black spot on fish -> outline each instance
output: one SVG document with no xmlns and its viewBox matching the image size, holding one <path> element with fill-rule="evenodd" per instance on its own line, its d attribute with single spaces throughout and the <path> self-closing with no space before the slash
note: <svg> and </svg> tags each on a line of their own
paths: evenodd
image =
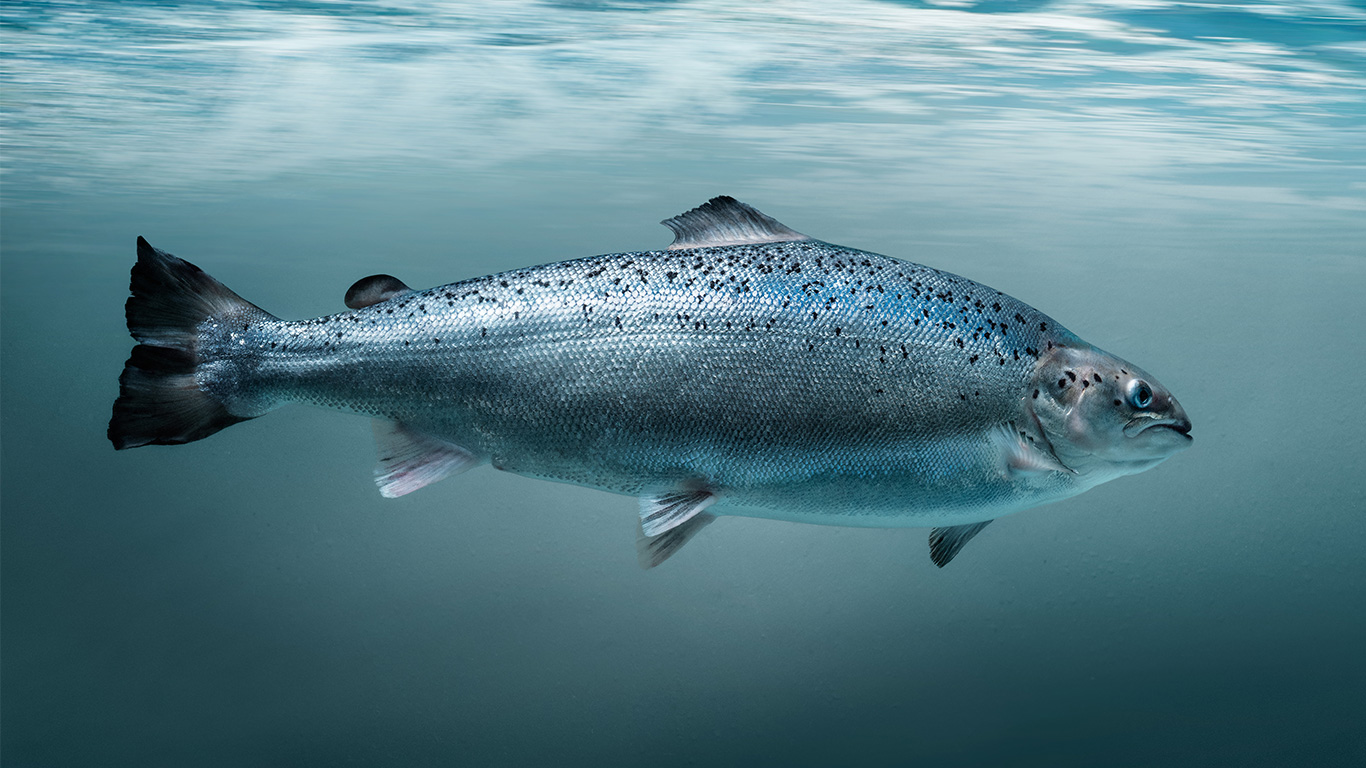
<svg viewBox="0 0 1366 768">
<path fill-rule="evenodd" d="M 1074 372 L 1070 370 L 1065 371 L 1065 372 L 1069 380 L 1076 382 L 1077 378 Z"/>
<path fill-rule="evenodd" d="M 1040 331 L 1046 331 L 1047 329 L 1047 323 L 1045 322 L 1041 322 L 1040 325 Z M 1051 342 L 1050 344 L 1050 349 L 1051 347 Z"/>
<path fill-rule="evenodd" d="M 1093 372 L 1093 378 L 1096 383 L 1100 383 L 1102 382 L 1102 378 L 1097 374 Z"/>
<path fill-rule="evenodd" d="M 970 364 L 975 364 L 979 358 L 979 355 L 973 354 L 969 359 Z"/>
<path fill-rule="evenodd" d="M 1067 384 L 1067 380 L 1064 378 L 1060 378 L 1058 381 L 1059 388 L 1066 388 Z"/>
<path fill-rule="evenodd" d="M 1115 399 L 1114 398 L 1113 403 L 1116 407 L 1121 405 L 1121 401 L 1119 399 Z"/>
<path fill-rule="evenodd" d="M 1032 398 L 1034 399 L 1038 399 L 1041 390 L 1035 389 L 1033 392 Z"/>
</svg>

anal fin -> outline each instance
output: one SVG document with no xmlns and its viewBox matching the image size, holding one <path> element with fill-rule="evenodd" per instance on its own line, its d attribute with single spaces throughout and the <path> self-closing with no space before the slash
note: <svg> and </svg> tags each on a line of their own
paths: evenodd
<svg viewBox="0 0 1366 768">
<path fill-rule="evenodd" d="M 935 565 L 941 568 L 951 561 L 967 542 L 976 535 L 992 521 L 988 520 L 983 522 L 956 526 L 934 528 L 929 536 L 930 556 Z"/>
<path fill-rule="evenodd" d="M 708 487 L 684 487 L 649 496 L 643 496 L 640 500 L 640 519 L 644 535 L 653 537 L 664 533 L 675 527 L 681 525 L 719 500 L 719 495 Z"/>
<path fill-rule="evenodd" d="M 655 536 L 649 536 L 644 533 L 643 526 L 638 529 L 637 546 L 638 561 L 642 569 L 650 569 L 656 567 L 674 554 L 700 530 L 715 520 L 716 516 L 704 512 L 694 515 L 685 522 Z"/>
<path fill-rule="evenodd" d="M 375 480 L 382 495 L 387 498 L 396 498 L 473 467 L 478 461 L 475 455 L 463 448 L 443 439 L 419 432 L 396 422 L 376 418 L 373 423 L 379 458 L 375 470 Z"/>
</svg>

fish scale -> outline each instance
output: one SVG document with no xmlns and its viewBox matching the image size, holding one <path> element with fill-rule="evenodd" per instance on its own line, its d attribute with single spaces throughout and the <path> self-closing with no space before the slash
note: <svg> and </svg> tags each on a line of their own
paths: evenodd
<svg viewBox="0 0 1366 768">
<path fill-rule="evenodd" d="M 642 497 L 641 563 L 655 565 L 716 515 L 735 514 L 825 524 L 872 526 L 979 526 L 993 517 L 1074 494 L 1126 471 L 1088 465 L 1088 455 L 1064 459 L 1074 441 L 1051 433 L 1038 405 L 1068 399 L 1068 371 L 1107 369 L 1124 362 L 1088 345 L 1043 313 L 997 290 L 937 269 L 807 238 L 733 199 L 719 198 L 667 222 L 677 235 L 670 250 L 611 254 L 549 264 L 414 292 L 388 275 L 365 279 L 348 292 L 350 312 L 300 321 L 283 321 L 247 303 L 195 268 L 149 246 L 135 269 L 129 328 L 143 344 L 179 350 L 193 360 L 193 382 L 218 420 L 253 418 L 287 402 L 304 402 L 382 419 L 379 482 L 386 495 L 400 495 L 483 461 L 508 471 Z M 152 288 L 139 285 L 139 271 L 183 269 L 201 274 L 210 300 L 181 340 L 146 321 Z M 110 433 L 116 445 L 187 441 L 184 434 L 131 435 L 117 427 L 119 406 Z M 142 390 L 125 386 L 120 402 L 132 408 Z M 154 374 L 131 363 L 134 379 Z"/>
<path fill-rule="evenodd" d="M 589 484 L 633 495 L 656 483 L 660 470 L 693 471 L 723 484 L 745 484 L 757 475 L 792 481 L 789 461 L 754 462 L 780 443 L 812 455 L 796 473 L 830 462 L 867 475 L 884 471 L 867 457 L 871 435 L 928 439 L 1001 417 L 999 405 L 1014 398 L 1034 358 L 1018 362 L 1012 342 L 1033 352 L 1039 334 L 1013 338 L 987 330 L 996 317 L 1038 312 L 973 281 L 822 243 L 785 243 L 766 252 L 752 246 L 608 255 L 435 288 L 351 313 L 295 323 L 270 322 L 244 335 L 259 361 L 256 398 L 273 402 L 295 400 L 389 418 L 481 448 L 506 469 L 555 479 L 580 468 L 543 461 L 531 448 L 554 436 L 572 446 L 610 429 L 632 431 L 633 440 L 600 457 L 617 471 L 597 474 Z M 503 398 L 465 407 L 462 419 L 444 413 L 442 393 L 473 393 L 504 389 Z M 215 357 L 243 347 L 236 331 L 207 346 Z M 681 417 L 678 399 L 657 408 L 659 388 L 677 389 L 688 407 Z M 967 315 L 984 318 L 976 340 L 958 330 Z M 713 455 L 706 463 L 668 458 L 679 451 Z M 881 288 L 882 303 L 866 305 L 860 297 Z M 919 407 L 937 410 L 936 420 L 914 418 Z M 942 374 L 948 364 L 963 369 L 950 380 Z M 480 445 L 473 431 L 499 436 Z M 641 431 L 654 439 L 646 446 L 633 437 Z M 566 451 L 573 466 L 581 462 L 576 448 Z M 269 352 L 265 339 L 288 339 Z"/>
</svg>

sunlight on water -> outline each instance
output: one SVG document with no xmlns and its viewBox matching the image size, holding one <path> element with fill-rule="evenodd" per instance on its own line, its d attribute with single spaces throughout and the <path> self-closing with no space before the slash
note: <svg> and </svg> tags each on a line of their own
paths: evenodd
<svg viewBox="0 0 1366 768">
<path fill-rule="evenodd" d="M 598 153 L 663 132 L 730 141 L 775 160 L 816 161 L 834 175 L 909 164 L 971 187 L 1005 184 L 1012 195 L 1061 170 L 1066 185 L 1103 177 L 1115 185 L 1143 184 L 1236 166 L 1268 202 L 1302 200 L 1360 210 L 1361 193 L 1350 174 L 1321 174 L 1310 189 L 1285 175 L 1340 158 L 1361 136 L 1364 11 L 1343 3 L 1317 3 L 1306 13 L 1271 4 L 1176 4 L 1148 1 L 1035 3 L 1016 13 L 982 13 L 974 3 L 794 2 L 758 6 L 703 0 L 685 3 L 332 3 L 222 3 L 120 6 L 117 15 L 83 4 L 17 3 L 7 10 L 10 174 L 29 172 L 55 185 L 87 187 L 109 182 L 175 190 L 228 180 L 258 181 L 297 171 L 362 174 L 393 166 L 472 168 L 561 153 Z M 1218 35 L 1224 17 L 1240 18 L 1242 35 Z M 1202 24 L 1200 10 L 1221 15 Z"/>
</svg>

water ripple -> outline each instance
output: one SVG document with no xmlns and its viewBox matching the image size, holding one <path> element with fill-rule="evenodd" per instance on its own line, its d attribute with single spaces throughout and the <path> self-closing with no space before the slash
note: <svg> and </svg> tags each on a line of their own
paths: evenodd
<svg viewBox="0 0 1366 768">
<path fill-rule="evenodd" d="M 843 168 L 919 163 L 968 167 L 980 178 L 989 163 L 1006 162 L 1018 176 L 1047 171 L 1062 153 L 1086 152 L 1091 169 L 1122 178 L 1174 178 L 1193 167 L 1241 166 L 1284 171 L 1322 163 L 1360 164 L 1359 146 L 1366 114 L 1366 14 L 1343 2 L 1203 3 L 1160 0 L 1068 0 L 1008 4 L 951 0 L 829 3 L 799 0 L 757 5 L 705 0 L 671 3 L 483 1 L 448 5 L 406 0 L 386 3 L 238 2 L 159 4 L 10 3 L 4 8 L 4 126 L 7 181 L 77 187 L 108 184 L 178 188 L 322 169 L 338 174 L 391 166 L 486 168 L 524 158 L 571 152 L 611 153 L 633 141 L 663 134 L 737 143 L 750 152 Z M 1353 208 L 1362 202 L 1346 173 L 1328 188 L 1290 192 Z"/>
</svg>

